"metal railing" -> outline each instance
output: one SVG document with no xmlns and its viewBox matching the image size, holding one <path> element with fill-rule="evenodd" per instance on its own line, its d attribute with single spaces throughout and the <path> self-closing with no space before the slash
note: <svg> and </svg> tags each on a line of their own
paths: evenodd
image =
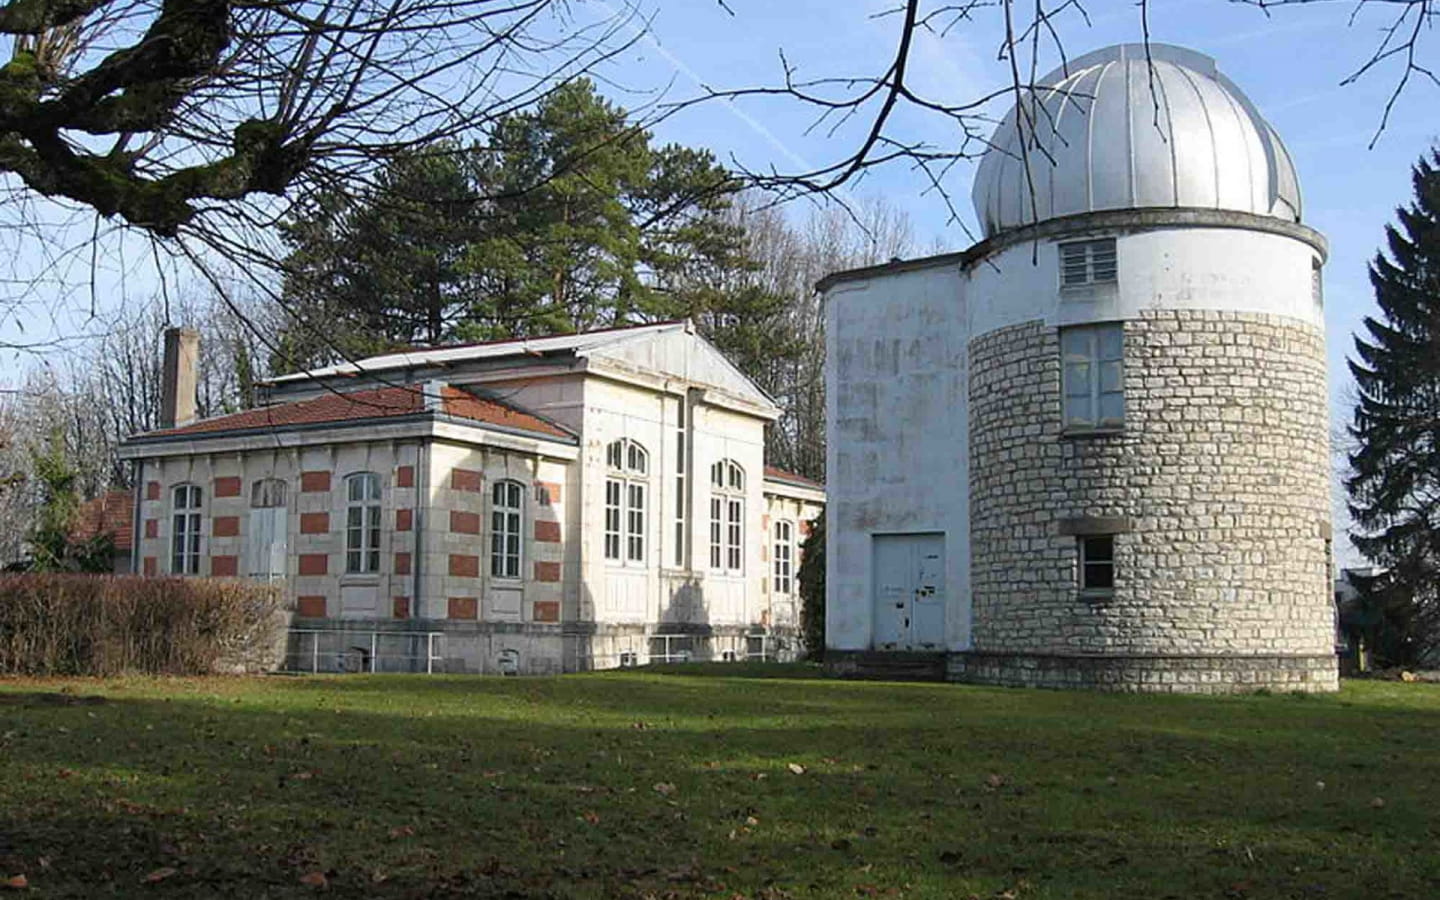
<svg viewBox="0 0 1440 900">
<path fill-rule="evenodd" d="M 307 672 L 423 672 L 429 674 L 444 670 L 443 641 L 445 632 L 394 631 L 335 629 L 290 629 L 285 666 L 286 671 Z"/>
</svg>

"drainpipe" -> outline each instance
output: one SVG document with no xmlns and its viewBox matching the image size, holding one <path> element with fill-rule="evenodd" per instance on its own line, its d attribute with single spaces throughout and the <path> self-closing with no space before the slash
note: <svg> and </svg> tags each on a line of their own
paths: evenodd
<svg viewBox="0 0 1440 900">
<path fill-rule="evenodd" d="M 415 501 L 412 526 L 415 532 L 412 572 L 413 583 L 412 592 L 412 618 L 421 618 L 422 598 L 422 578 L 425 544 L 424 540 L 427 520 L 426 509 L 430 492 L 430 440 L 422 438 L 418 448 L 415 487 Z"/>
<path fill-rule="evenodd" d="M 144 464 L 142 459 L 131 460 L 132 484 L 132 524 L 131 575 L 141 575 L 141 552 L 142 526 L 143 520 L 141 506 L 144 490 L 143 478 L 144 472 Z"/>
</svg>

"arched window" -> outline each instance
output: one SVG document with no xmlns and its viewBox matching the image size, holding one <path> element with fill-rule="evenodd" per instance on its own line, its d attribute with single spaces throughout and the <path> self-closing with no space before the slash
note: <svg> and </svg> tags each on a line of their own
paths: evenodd
<svg viewBox="0 0 1440 900">
<path fill-rule="evenodd" d="M 775 594 L 786 595 L 792 593 L 793 583 L 794 533 L 793 523 L 786 520 L 779 520 L 774 523 L 774 537 L 773 558 L 774 564 L 773 589 Z"/>
<path fill-rule="evenodd" d="M 171 574 L 198 574 L 201 545 L 203 491 L 198 485 L 182 484 L 172 488 L 172 541 Z"/>
<path fill-rule="evenodd" d="M 745 472 L 734 460 L 724 459 L 711 466 L 710 541 L 710 568 L 730 573 L 743 572 L 743 547 L 745 492 Z"/>
<path fill-rule="evenodd" d="M 628 439 L 619 439 L 608 444 L 606 455 L 608 472 L 605 489 L 605 520 L 604 555 L 607 560 L 644 564 L 645 556 L 646 510 L 648 482 L 648 453 L 641 444 Z"/>
<path fill-rule="evenodd" d="M 495 483 L 492 490 L 491 565 L 491 575 L 498 578 L 520 578 L 522 570 L 523 501 L 524 497 L 523 487 L 518 481 L 503 480 Z"/>
<path fill-rule="evenodd" d="M 252 485 L 251 506 L 246 544 L 248 574 L 252 577 L 272 579 L 284 577 L 287 543 L 287 520 L 286 516 L 287 484 L 284 480 L 271 478 L 254 481 Z"/>
<path fill-rule="evenodd" d="M 373 573 L 379 571 L 380 553 L 381 494 L 379 475 L 372 473 L 357 473 L 346 477 L 347 503 L 346 530 L 346 572 L 351 573 Z"/>
</svg>

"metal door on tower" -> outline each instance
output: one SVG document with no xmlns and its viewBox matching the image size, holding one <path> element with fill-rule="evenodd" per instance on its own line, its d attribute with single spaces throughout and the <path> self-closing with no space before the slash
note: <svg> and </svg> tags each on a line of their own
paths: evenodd
<svg viewBox="0 0 1440 900">
<path fill-rule="evenodd" d="M 945 589 L 944 535 L 939 533 L 873 535 L 874 608 L 872 647 L 877 650 L 938 651 L 945 648 Z"/>
</svg>

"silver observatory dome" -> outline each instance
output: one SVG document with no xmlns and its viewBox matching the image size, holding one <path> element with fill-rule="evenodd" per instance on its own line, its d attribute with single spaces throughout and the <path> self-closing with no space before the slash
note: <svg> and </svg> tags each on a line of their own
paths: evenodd
<svg viewBox="0 0 1440 900">
<path fill-rule="evenodd" d="M 1219 72 L 1212 58 L 1180 47 L 1151 43 L 1148 57 L 1144 44 L 1117 45 L 1090 53 L 1049 74 L 998 126 L 977 173 L 971 197 L 985 235 L 1064 216 L 1104 210 L 1148 208 L 1195 208 L 1242 212 L 1300 222 L 1301 198 L 1293 163 L 1278 135 L 1235 84 Z M 1016 128 L 1019 109 L 1026 112 Z"/>
</svg>

